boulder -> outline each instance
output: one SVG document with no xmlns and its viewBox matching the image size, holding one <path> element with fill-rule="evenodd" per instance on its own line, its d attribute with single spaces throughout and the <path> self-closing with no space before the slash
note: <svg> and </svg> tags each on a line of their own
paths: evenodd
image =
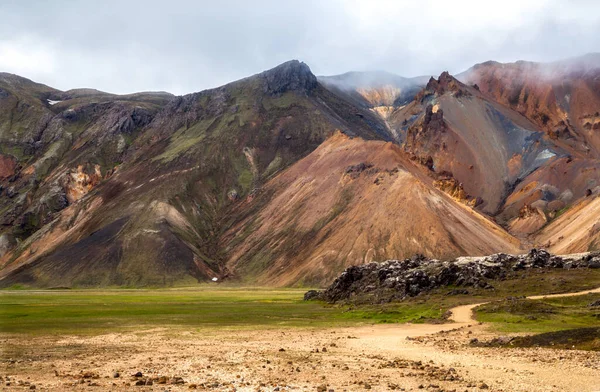
<svg viewBox="0 0 600 392">
<path fill-rule="evenodd" d="M 304 294 L 304 300 L 306 301 L 315 300 L 319 299 L 321 294 L 319 291 L 315 290 L 310 290 Z"/>
</svg>

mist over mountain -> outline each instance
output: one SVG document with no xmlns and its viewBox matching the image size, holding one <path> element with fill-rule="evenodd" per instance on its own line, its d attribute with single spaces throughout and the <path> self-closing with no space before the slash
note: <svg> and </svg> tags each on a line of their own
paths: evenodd
<svg viewBox="0 0 600 392">
<path fill-rule="evenodd" d="M 422 75 L 438 76 L 444 69 L 455 75 L 477 63 L 493 60 L 505 63 L 523 60 L 550 62 L 600 51 L 597 38 L 600 34 L 600 4 L 594 1 L 579 0 L 568 3 L 556 0 L 524 1 L 508 0 L 490 10 L 489 4 L 468 0 L 458 0 L 446 5 L 434 0 L 419 2 L 376 0 L 367 3 L 343 0 L 319 1 L 314 0 L 283 2 L 258 0 L 251 3 L 235 0 L 199 4 L 190 0 L 178 0 L 168 3 L 155 0 L 106 1 L 101 3 L 58 0 L 51 3 L 36 1 L 34 7 L 24 2 L 7 1 L 0 4 L 0 13 L 4 16 L 0 31 L 0 69 L 64 90 L 76 87 L 90 87 L 113 93 L 126 94 L 142 90 L 167 91 L 179 95 L 216 87 L 261 71 L 294 58 L 303 59 L 317 75 L 336 75 L 351 71 L 382 70 L 409 78 Z"/>
</svg>

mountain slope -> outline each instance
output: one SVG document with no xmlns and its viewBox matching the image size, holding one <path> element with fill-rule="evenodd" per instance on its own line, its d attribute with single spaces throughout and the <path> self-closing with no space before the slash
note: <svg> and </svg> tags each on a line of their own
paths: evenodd
<svg viewBox="0 0 600 392">
<path fill-rule="evenodd" d="M 508 221 L 520 211 L 532 206 L 540 209 L 551 219 L 557 211 L 568 207 L 590 193 L 595 193 L 600 181 L 600 163 L 598 131 L 600 127 L 600 54 L 589 55 L 551 63 L 535 63 L 522 61 L 506 64 L 491 62 L 480 64 L 457 76 L 461 80 L 477 87 L 486 99 L 492 100 L 527 117 L 551 143 L 564 152 L 563 157 L 558 158 L 522 179 L 508 198 L 499 219 Z"/>
<path fill-rule="evenodd" d="M 430 166 L 433 171 L 457 180 L 466 194 L 479 199 L 475 202 L 481 210 L 489 214 L 494 214 L 501 210 L 504 200 L 514 185 L 546 162 L 564 154 L 562 150 L 547 140 L 534 124 L 518 114 L 488 99 L 475 89 L 462 84 L 447 73 L 443 73 L 438 80 L 432 78 L 422 92 L 408 105 L 395 111 L 388 120 L 405 149 Z"/>
<path fill-rule="evenodd" d="M 442 258 L 468 254 L 483 254 L 505 250 L 517 251 L 518 242 L 493 222 L 434 187 L 427 168 L 409 160 L 409 156 L 398 146 L 391 143 L 353 139 L 338 133 L 309 155 L 269 182 L 262 193 L 243 207 L 254 211 L 246 219 L 229 230 L 225 243 L 230 250 L 229 269 L 245 279 L 263 284 L 320 284 L 328 281 L 347 266 L 381 259 L 406 257 L 419 253 Z"/>
<path fill-rule="evenodd" d="M 106 155 L 98 153 L 119 144 L 119 138 L 113 135 L 111 124 L 119 131 L 121 122 L 104 121 L 103 126 L 87 126 L 72 143 L 75 149 L 57 152 L 56 169 L 45 176 L 44 182 L 57 181 L 62 192 L 78 195 L 72 202 L 63 203 L 44 221 L 22 218 L 35 223 L 19 242 L 5 247 L 1 284 L 28 283 L 39 285 L 160 285 L 186 281 L 190 279 L 202 280 L 227 273 L 223 263 L 225 256 L 218 242 L 232 205 L 257 192 L 263 182 L 314 149 L 337 128 L 367 138 L 386 138 L 385 129 L 376 115 L 351 105 L 322 87 L 305 64 L 292 61 L 265 72 L 219 88 L 172 99 L 158 111 L 148 116 L 141 128 L 131 133 L 119 155 L 119 168 L 106 176 L 101 166 L 98 173 L 84 170 L 89 165 L 76 160 Z M 61 185 L 59 173 L 71 159 L 85 166 L 71 174 L 79 192 L 65 190 Z M 56 104 L 60 117 L 69 116 L 72 109 Z M 112 119 L 111 102 L 98 119 Z M 99 94 L 80 94 L 78 100 Z"/>
<path fill-rule="evenodd" d="M 581 200 L 546 226 L 535 235 L 534 240 L 539 244 L 547 248 L 553 252 L 558 252 L 562 254 L 592 251 L 597 251 L 600 247 L 600 198 L 596 197 L 588 197 Z"/>
<path fill-rule="evenodd" d="M 78 200 L 103 178 L 110 175 L 123 160 L 124 153 L 133 138 L 142 127 L 149 123 L 153 116 L 172 96 L 164 94 L 144 93 L 133 96 L 117 96 L 106 94 L 82 96 L 72 92 L 64 93 L 14 75 L 0 74 L 0 140 L 0 174 L 0 235 L 3 243 L 14 244 L 18 241 L 22 241 L 51 220 L 56 213 Z M 5 256 L 6 250 L 0 249 L 0 257 Z"/>
<path fill-rule="evenodd" d="M 508 64 L 489 62 L 477 65 L 457 76 L 462 81 L 469 84 L 476 84 L 483 93 L 496 101 L 514 109 L 528 118 L 564 147 L 574 154 L 597 157 L 600 150 L 600 139 L 595 131 L 600 130 L 600 116 L 598 112 L 600 105 L 600 54 L 597 53 L 552 63 L 538 63 L 521 61 Z"/>
</svg>

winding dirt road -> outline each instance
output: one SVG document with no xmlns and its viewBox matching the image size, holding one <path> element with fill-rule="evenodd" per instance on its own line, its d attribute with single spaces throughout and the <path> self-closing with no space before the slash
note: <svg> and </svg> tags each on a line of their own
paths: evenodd
<svg viewBox="0 0 600 392">
<path fill-rule="evenodd" d="M 473 310 L 477 307 L 486 304 L 487 302 L 473 304 L 460 306 L 450 309 L 451 314 L 450 319 L 456 323 L 466 324 L 475 322 L 473 315 Z M 595 293 L 600 293 L 600 287 L 595 289 L 577 292 L 545 295 L 529 296 L 525 298 L 535 300 L 546 298 L 551 298 L 570 297 L 574 296 L 590 294 Z"/>
</svg>

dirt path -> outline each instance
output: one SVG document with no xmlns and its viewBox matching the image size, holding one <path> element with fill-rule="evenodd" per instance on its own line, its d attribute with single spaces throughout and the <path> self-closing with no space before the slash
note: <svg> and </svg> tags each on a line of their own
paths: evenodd
<svg viewBox="0 0 600 392">
<path fill-rule="evenodd" d="M 473 315 L 473 310 L 477 307 L 486 304 L 487 302 L 480 303 L 460 306 L 450 309 L 451 314 L 450 319 L 456 323 L 466 324 L 475 322 Z M 600 287 L 595 289 L 577 292 L 545 295 L 529 296 L 525 298 L 535 300 L 546 298 L 551 298 L 570 297 L 574 296 L 590 294 L 595 293 L 600 293 Z"/>
<path fill-rule="evenodd" d="M 382 391 L 393 390 L 438 392 L 442 391 L 567 392 L 591 392 L 600 390 L 600 354 L 573 350 L 476 348 L 468 345 L 471 338 L 487 339 L 496 335 L 472 319 L 472 310 L 477 304 L 453 308 L 453 324 L 432 325 L 428 324 L 376 325 L 346 328 L 292 329 L 254 329 L 208 328 L 204 329 L 158 328 L 96 336 L 30 337 L 26 338 L 0 334 L 0 390 L 21 390 L 35 385 L 37 390 L 68 391 L 185 391 L 196 389 L 215 391 L 363 391 L 367 390 Z M 600 291 L 596 290 L 557 296 L 576 295 Z M 143 377 L 133 377 L 139 371 Z"/>
</svg>

